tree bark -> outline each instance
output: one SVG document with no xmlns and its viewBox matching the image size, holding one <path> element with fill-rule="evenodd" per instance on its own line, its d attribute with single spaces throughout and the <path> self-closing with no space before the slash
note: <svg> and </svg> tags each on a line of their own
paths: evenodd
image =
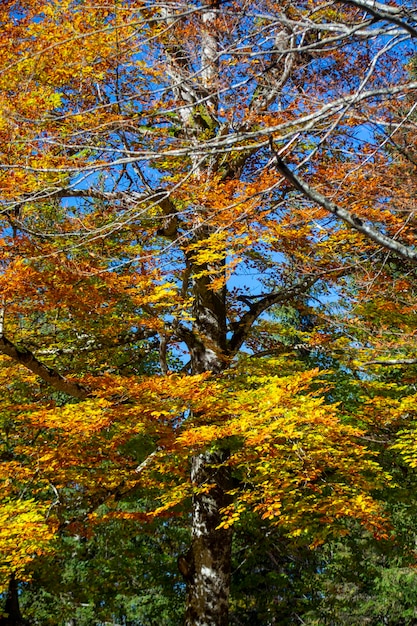
<svg viewBox="0 0 417 626">
<path fill-rule="evenodd" d="M 228 626 L 228 606 L 230 583 L 232 533 L 231 529 L 218 529 L 221 519 L 221 509 L 231 502 L 231 497 L 226 494 L 229 484 L 228 468 L 221 465 L 227 458 L 227 452 L 217 451 L 195 456 L 192 461 L 191 478 L 196 486 L 206 483 L 214 484 L 209 492 L 195 495 L 193 504 L 192 523 L 192 542 L 188 560 L 188 577 L 186 626 Z"/>
<path fill-rule="evenodd" d="M 218 528 L 222 518 L 221 510 L 231 502 L 231 498 L 228 494 L 231 484 L 229 468 L 224 464 L 229 454 L 224 448 L 195 455 L 191 460 L 191 480 L 196 489 L 204 485 L 208 486 L 207 491 L 197 492 L 193 499 L 192 515 L 191 546 L 187 556 L 179 566 L 187 584 L 187 593 L 186 626 L 226 626 L 228 622 L 228 605 L 230 582 L 232 530 Z M 190 348 L 193 374 L 210 371 L 214 374 L 220 373 L 227 363 L 226 352 L 226 290 L 215 291 L 210 288 L 210 279 L 204 276 L 193 280 L 194 298 L 194 324 Z"/>
</svg>

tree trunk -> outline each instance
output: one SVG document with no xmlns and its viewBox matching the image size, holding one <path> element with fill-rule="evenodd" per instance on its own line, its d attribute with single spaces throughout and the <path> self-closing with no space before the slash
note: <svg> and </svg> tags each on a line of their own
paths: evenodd
<svg viewBox="0 0 417 626">
<path fill-rule="evenodd" d="M 1 618 L 0 619 L 0 626 L 25 626 L 27 623 L 22 617 L 19 604 L 18 587 L 18 583 L 13 573 L 10 577 L 5 606 L 5 610 L 6 616 Z"/>
<path fill-rule="evenodd" d="M 179 569 L 187 584 L 186 626 L 226 626 L 228 622 L 228 605 L 230 584 L 232 529 L 218 529 L 222 516 L 221 510 L 232 501 L 227 492 L 231 488 L 229 467 L 223 465 L 230 453 L 221 448 L 196 455 L 191 459 L 191 480 L 196 487 L 208 485 L 208 490 L 203 493 L 196 493 L 193 500 L 192 515 L 191 546 L 186 556 L 181 556 L 178 561 Z M 168 73 L 174 81 L 174 92 L 179 101 L 185 104 L 178 109 L 184 124 L 184 135 L 191 124 L 202 133 L 207 132 L 207 118 L 212 119 L 214 128 L 217 124 L 218 92 L 218 38 L 216 25 L 218 0 L 203 0 L 201 15 L 201 47 L 200 86 L 196 85 L 194 68 L 188 66 L 187 55 L 178 39 L 173 37 L 168 50 Z M 223 371 L 228 364 L 227 353 L 227 333 L 226 288 L 212 289 L 213 276 L 225 276 L 225 265 L 223 261 L 198 265 L 194 263 L 193 253 L 185 252 L 187 265 L 192 282 L 193 306 L 193 322 L 192 331 L 183 335 L 190 351 L 192 374 L 211 372 L 215 375 Z M 212 232 L 203 207 L 196 207 L 192 227 L 193 242 L 203 245 Z M 202 165 L 198 157 L 192 165 L 192 175 L 197 182 L 202 174 Z M 176 23 L 168 8 L 162 14 L 169 24 Z M 191 134 L 191 143 L 199 142 L 198 136 Z M 200 107 L 204 107 L 206 119 L 202 119 Z M 212 165 L 206 163 L 206 174 Z M 189 81 L 183 78 L 188 75 L 193 78 Z"/>
<path fill-rule="evenodd" d="M 226 449 L 221 448 L 196 455 L 191 459 L 191 481 L 196 488 L 204 485 L 208 486 L 208 490 L 194 495 L 192 511 L 191 547 L 186 557 L 179 561 L 179 567 L 187 583 L 187 593 L 186 626 L 226 626 L 228 622 L 228 604 L 230 584 L 232 529 L 218 529 L 222 516 L 221 510 L 232 501 L 227 492 L 231 489 L 230 470 L 224 463 L 230 454 Z M 189 344 L 193 375 L 209 371 L 215 375 L 223 371 L 227 364 L 227 340 L 226 289 L 222 288 L 218 290 L 213 290 L 211 276 L 204 273 L 210 270 L 208 266 L 195 266 L 189 257 L 193 278 L 192 288 L 194 297 L 193 312 L 194 322 Z M 195 236 L 202 242 L 210 233 L 206 225 L 195 230 Z M 209 267 L 218 274 L 225 273 L 224 262 Z"/>
<path fill-rule="evenodd" d="M 232 501 L 226 493 L 227 488 L 230 488 L 228 468 L 217 466 L 227 459 L 227 452 L 217 451 L 195 456 L 192 461 L 191 476 L 194 484 L 199 485 L 204 483 L 215 484 L 208 493 L 198 494 L 194 497 L 192 519 L 192 541 L 188 562 L 189 570 L 187 596 L 186 626 L 228 626 L 228 605 L 230 584 L 232 529 L 218 529 L 221 519 L 221 509 Z"/>
</svg>

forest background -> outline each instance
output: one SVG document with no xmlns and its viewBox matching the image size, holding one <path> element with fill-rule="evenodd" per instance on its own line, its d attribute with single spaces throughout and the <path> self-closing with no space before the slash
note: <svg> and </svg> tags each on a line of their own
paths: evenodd
<svg viewBox="0 0 417 626">
<path fill-rule="evenodd" d="M 416 535 L 416 246 L 417 12 L 413 2 L 338 0 L 147 2 L 135 0 L 4 0 L 0 5 L 0 311 L 0 582 L 4 600 L 1 624 L 81 626 L 91 624 L 222 626 L 229 624 L 392 625 L 417 624 Z"/>
</svg>

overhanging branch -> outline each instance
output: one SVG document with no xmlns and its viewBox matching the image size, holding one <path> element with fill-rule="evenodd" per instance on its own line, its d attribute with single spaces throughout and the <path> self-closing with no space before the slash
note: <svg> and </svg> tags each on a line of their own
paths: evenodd
<svg viewBox="0 0 417 626">
<path fill-rule="evenodd" d="M 395 24 L 410 34 L 412 38 L 417 38 L 417 28 L 413 25 L 403 20 L 406 19 L 415 21 L 417 18 L 417 10 L 411 10 L 404 6 L 400 7 L 393 6 L 373 0 L 336 0 L 337 2 L 351 5 L 364 10 L 369 14 L 373 16 L 375 20 L 379 20 Z"/>
<path fill-rule="evenodd" d="M 4 354 L 12 359 L 17 363 L 24 366 L 49 384 L 55 389 L 75 398 L 82 400 L 86 399 L 89 395 L 89 391 L 82 386 L 69 380 L 56 371 L 45 364 L 38 360 L 32 352 L 25 348 L 19 348 L 2 334 L 0 336 L 0 353 Z"/>
<path fill-rule="evenodd" d="M 374 227 L 365 223 L 364 220 L 328 199 L 293 172 L 285 163 L 277 153 L 273 151 L 277 170 L 298 190 L 307 198 L 321 206 L 329 212 L 342 220 L 347 224 L 379 245 L 405 259 L 415 262 L 417 261 L 417 250 L 403 244 L 390 237 L 386 236 Z"/>
</svg>

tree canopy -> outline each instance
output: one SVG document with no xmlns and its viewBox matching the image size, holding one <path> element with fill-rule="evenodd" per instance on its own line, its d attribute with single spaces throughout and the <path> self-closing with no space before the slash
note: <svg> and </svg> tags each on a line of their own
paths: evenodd
<svg viewBox="0 0 417 626">
<path fill-rule="evenodd" d="M 35 624 L 69 623 L 179 623 L 184 602 L 186 626 L 223 626 L 232 623 L 346 623 L 352 588 L 355 619 L 415 619 L 415 608 L 387 602 L 384 589 L 414 584 L 409 519 L 414 524 L 415 412 L 415 167 L 417 13 L 413 3 L 303 0 L 244 2 L 202 0 L 193 2 L 7 0 L 0 5 L 0 356 L 0 577 L 7 599 L 3 624 L 24 624 L 17 601 L 20 594 L 26 616 Z M 361 544 L 375 567 L 363 567 L 361 585 L 355 577 L 354 560 Z M 249 540 L 266 535 L 265 546 L 251 549 Z M 395 508 L 394 493 L 411 505 Z M 274 597 L 256 591 L 257 578 Z M 381 587 L 371 586 L 372 571 L 378 572 Z M 118 553 L 123 564 L 118 573 L 113 564 Z M 55 615 L 35 609 L 43 602 Z M 246 559 L 255 575 L 250 584 Z"/>
</svg>

